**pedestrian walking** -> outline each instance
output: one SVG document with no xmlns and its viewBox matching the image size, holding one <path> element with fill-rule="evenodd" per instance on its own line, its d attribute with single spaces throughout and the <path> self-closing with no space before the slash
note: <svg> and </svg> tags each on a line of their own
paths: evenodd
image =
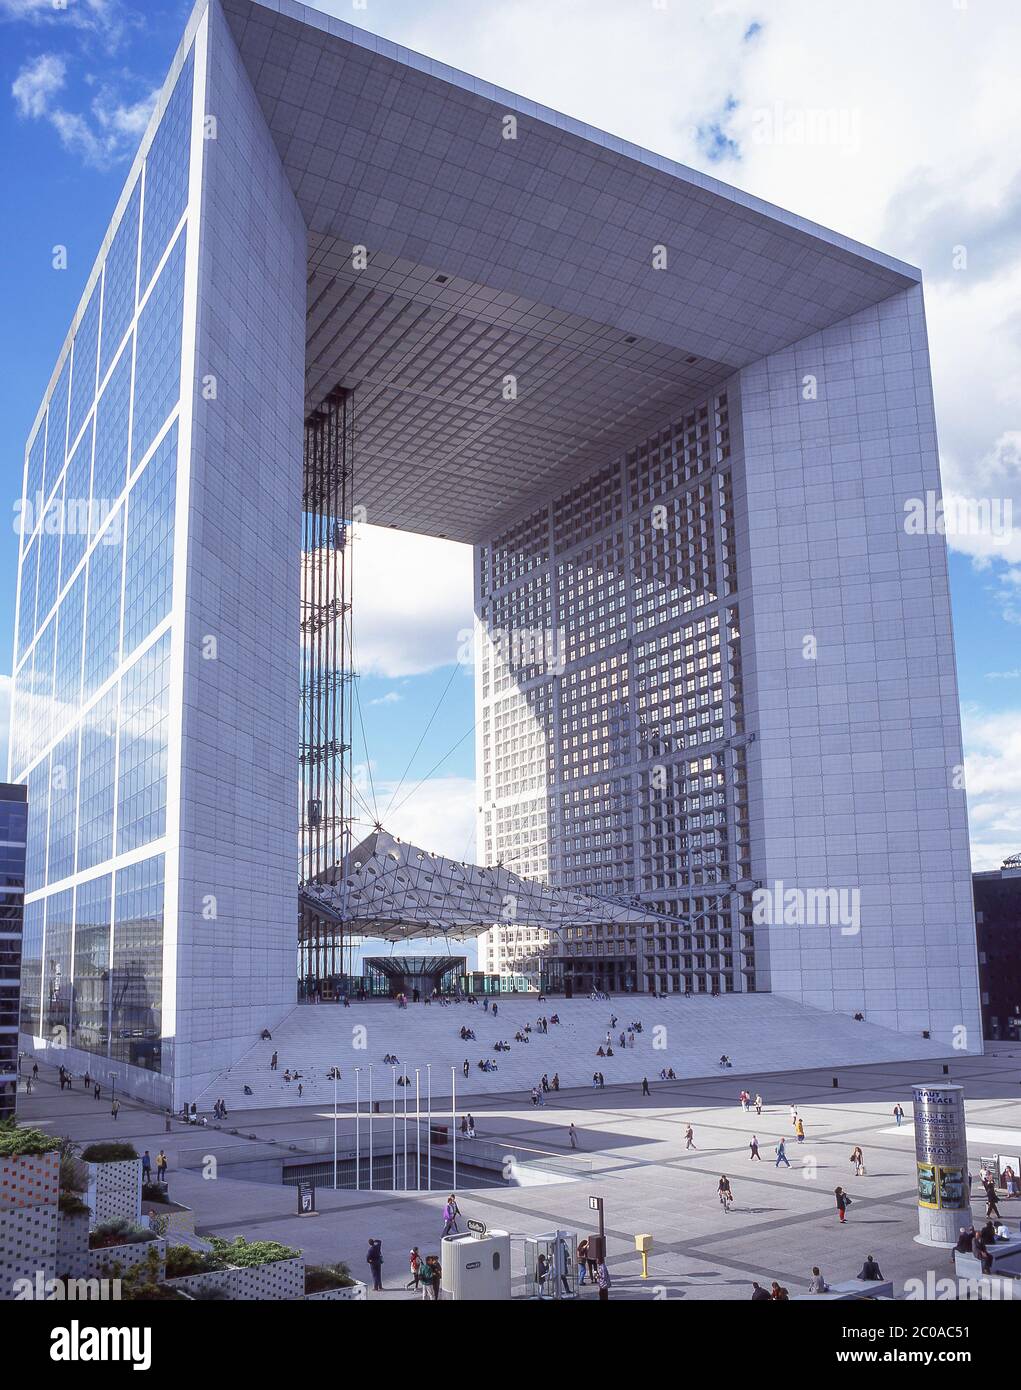
<svg viewBox="0 0 1021 1390">
<path fill-rule="evenodd" d="M 643 1077 L 642 1084 L 642 1096 L 650 1096 L 650 1091 L 649 1083 L 647 1077 Z"/>
<path fill-rule="evenodd" d="M 837 1186 L 834 1191 L 835 1201 L 837 1211 L 840 1224 L 845 1224 L 846 1211 L 851 1202 L 850 1197 L 846 1194 L 841 1186 Z"/>
<path fill-rule="evenodd" d="M 568 1134 L 572 1150 L 573 1149 L 578 1149 L 577 1131 L 573 1122 L 569 1126 Z"/>
<path fill-rule="evenodd" d="M 693 1129 L 689 1122 L 686 1128 L 685 1135 L 685 1149 L 696 1149 L 697 1147 L 694 1142 L 693 1137 Z"/>
<path fill-rule="evenodd" d="M 596 1282 L 598 1286 L 598 1296 L 600 1301 L 608 1301 L 611 1284 L 610 1276 L 604 1259 L 598 1263 Z"/>
<path fill-rule="evenodd" d="M 850 1155 L 850 1161 L 855 1176 L 865 1176 L 865 1165 L 862 1148 L 856 1144 Z"/>
<path fill-rule="evenodd" d="M 796 1137 L 799 1144 L 804 1142 L 805 1134 L 803 1122 L 800 1115 L 796 1121 L 795 1127 Z"/>
<path fill-rule="evenodd" d="M 588 1252 L 589 1246 L 587 1238 L 583 1238 L 578 1244 L 576 1254 L 579 1287 L 584 1285 L 586 1281 L 585 1277 L 588 1264 Z"/>
<path fill-rule="evenodd" d="M 757 1116 L 761 1117 L 763 1104 L 761 1095 L 756 1093 L 754 1104 Z"/>
<path fill-rule="evenodd" d="M 100 1100 L 101 1096 L 101 1085 L 97 1082 L 94 1087 L 93 1094 L 96 1101 Z"/>
<path fill-rule="evenodd" d="M 111 1115 L 113 1120 L 117 1120 L 120 1107 L 120 1103 L 116 1098 L 112 1101 L 111 1110 Z"/>
<path fill-rule="evenodd" d="M 777 1168 L 782 1164 L 790 1168 L 790 1163 L 786 1155 L 785 1140 L 781 1138 L 775 1149 L 776 1155 L 776 1162 L 775 1167 Z"/>
<path fill-rule="evenodd" d="M 749 1145 L 750 1151 L 750 1161 L 757 1160 L 761 1162 L 761 1158 L 757 1136 L 753 1135 Z"/>
<path fill-rule="evenodd" d="M 454 1194 L 450 1194 L 444 1207 L 443 1216 L 444 1223 L 442 1233 L 443 1237 L 452 1233 L 458 1233 L 457 1218 L 460 1214 L 459 1208 Z"/>
<path fill-rule="evenodd" d="M 372 1277 L 372 1285 L 373 1291 L 383 1291 L 381 1268 L 383 1260 L 381 1243 L 379 1239 L 370 1238 L 366 1258 Z"/>
<path fill-rule="evenodd" d="M 897 1127 L 900 1127 L 905 1113 L 899 1102 L 894 1105 L 893 1113 Z"/>
</svg>

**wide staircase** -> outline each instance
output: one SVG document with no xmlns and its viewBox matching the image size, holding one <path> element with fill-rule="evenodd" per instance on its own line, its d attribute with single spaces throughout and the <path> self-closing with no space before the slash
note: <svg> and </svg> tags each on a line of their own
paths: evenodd
<svg viewBox="0 0 1021 1390">
<path fill-rule="evenodd" d="M 682 1079 L 718 1075 L 737 1093 L 745 1077 L 771 1072 L 933 1058 L 945 1055 L 945 1046 L 817 1010 L 769 993 L 707 997 L 620 995 L 606 1000 L 500 995 L 496 1018 L 479 1003 L 409 1004 L 404 1010 L 390 1000 L 296 1006 L 266 1041 L 259 1040 L 196 1100 L 204 1112 L 220 1097 L 231 1111 L 290 1105 L 333 1106 L 334 1083 L 328 1074 L 335 1066 L 341 1071 L 335 1091 L 340 1102 L 368 1101 L 370 1064 L 374 1099 L 390 1102 L 394 1076 L 409 1076 L 408 1104 L 412 1104 L 417 1073 L 423 1102 L 430 1082 L 433 1098 L 451 1096 L 452 1069 L 459 1101 L 475 1095 L 510 1093 L 525 1095 L 546 1076 L 558 1075 L 561 1088 L 592 1087 L 594 1072 L 602 1072 L 606 1084 L 656 1082 L 665 1069 Z M 643 1026 L 631 1046 L 619 1046 L 619 1034 L 636 1021 Z M 614 1056 L 597 1056 L 609 1030 Z M 498 1070 L 484 1073 L 476 1064 L 483 1058 L 495 1061 Z M 476 1041 L 461 1041 L 461 1026 L 474 1030 Z M 558 1015 L 543 1035 L 536 1021 Z M 511 1044 L 508 1052 L 493 1051 L 499 1039 Z M 726 1053 L 733 1068 L 724 1072 L 719 1058 Z M 530 1023 L 527 1043 L 514 1039 Z M 383 1061 L 389 1053 L 400 1059 L 396 1068 Z M 398 1106 L 404 1107 L 405 1088 L 397 1087 Z M 287 1072 L 300 1074 L 300 1081 L 284 1079 Z M 270 1068 L 274 1051 L 279 1058 L 276 1071 Z"/>
</svg>

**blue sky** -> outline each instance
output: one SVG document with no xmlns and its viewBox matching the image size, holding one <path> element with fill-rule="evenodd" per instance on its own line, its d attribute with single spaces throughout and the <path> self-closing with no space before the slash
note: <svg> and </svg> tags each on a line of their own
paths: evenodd
<svg viewBox="0 0 1021 1390">
<path fill-rule="evenodd" d="M 815 0 L 706 6 L 591 0 L 320 1 L 319 7 L 699 168 L 923 266 L 946 492 L 1014 500 L 1021 534 L 1021 181 L 1016 144 L 1004 132 L 1021 129 L 1018 87 L 1006 57 L 1021 50 L 1021 19 L 1012 0 L 966 8 L 872 1 L 830 8 L 823 24 Z M 10 672 L 17 551 L 13 520 L 27 435 L 145 122 L 191 6 L 180 0 L 0 0 L 0 118 L 6 217 L 0 284 L 8 327 L 0 386 L 5 476 L 13 521 L 0 537 L 0 675 Z M 398 797 L 395 831 L 461 857 L 469 846 L 473 813 L 473 689 L 470 671 L 450 672 L 459 633 L 470 616 L 470 570 L 463 549 L 438 542 L 401 560 L 392 537 L 365 536 L 357 556 L 371 582 L 359 585 L 360 705 L 368 737 L 356 760 L 369 760 L 385 807 L 439 700 L 439 707 Z M 1021 539 L 1006 545 L 978 535 L 952 540 L 951 573 L 976 867 L 991 867 L 1021 842 Z M 396 600 L 413 572 L 419 607 L 411 613 Z M 831 116 L 828 138 L 813 137 L 813 112 Z M 52 269 L 53 247 L 67 246 L 67 270 Z M 946 101 L 950 91 L 969 94 L 966 103 Z"/>
</svg>

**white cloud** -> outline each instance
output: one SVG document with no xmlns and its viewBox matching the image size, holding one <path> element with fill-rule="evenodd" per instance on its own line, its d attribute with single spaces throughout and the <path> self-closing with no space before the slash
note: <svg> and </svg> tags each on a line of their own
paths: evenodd
<svg viewBox="0 0 1021 1390">
<path fill-rule="evenodd" d="M 24 118 L 41 118 L 50 116 L 53 97 L 64 87 L 66 79 L 66 62 L 56 54 L 41 54 L 34 62 L 27 63 L 19 72 L 12 85 L 11 90 L 19 115 Z"/>
<path fill-rule="evenodd" d="M 475 854 L 476 787 L 474 779 L 454 776 L 427 778 L 418 788 L 412 780 L 399 789 L 395 780 L 375 784 L 376 801 L 386 828 L 391 833 L 430 852 L 441 854 L 459 861 L 473 862 Z M 372 826 L 363 813 L 354 833 L 356 841 L 369 833 Z M 396 792 L 396 805 L 388 815 L 383 811 Z"/>
<path fill-rule="evenodd" d="M 96 35 L 108 50 L 115 48 L 121 41 L 130 22 L 138 22 L 125 8 L 121 0 L 0 0 L 0 20 L 11 22 L 27 22 L 37 25 L 62 25 L 88 35 Z"/>
<path fill-rule="evenodd" d="M 368 702 L 372 706 L 386 706 L 395 704 L 401 701 L 403 698 L 399 692 L 391 690 L 387 692 L 382 696 Z"/>
<path fill-rule="evenodd" d="M 354 529 L 353 562 L 353 616 L 357 665 L 361 673 L 393 678 L 421 674 L 458 661 L 464 633 L 473 627 L 472 550 L 469 546 L 410 533 L 360 525 Z"/>
<path fill-rule="evenodd" d="M 998 868 L 1005 857 L 1021 850 L 1021 710 L 991 713 L 974 708 L 965 708 L 964 715 L 965 764 L 971 834 L 972 862 L 976 870 Z"/>
<path fill-rule="evenodd" d="M 124 103 L 108 85 L 100 86 L 87 111 L 71 111 L 55 100 L 67 84 L 67 64 L 61 56 L 49 52 L 24 65 L 13 82 L 11 90 L 20 118 L 47 121 L 57 133 L 65 150 L 79 156 L 90 166 L 104 170 L 128 157 L 136 148 L 154 106 L 158 88 L 134 103 Z"/>
</svg>

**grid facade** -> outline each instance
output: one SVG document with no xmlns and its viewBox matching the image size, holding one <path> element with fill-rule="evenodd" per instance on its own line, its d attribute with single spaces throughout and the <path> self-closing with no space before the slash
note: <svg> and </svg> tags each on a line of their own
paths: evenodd
<svg viewBox="0 0 1021 1390">
<path fill-rule="evenodd" d="M 25 861 L 27 832 L 26 789 L 22 786 L 0 783 L 0 1121 L 9 1118 L 15 1111 L 18 1068 L 18 1036 L 23 946 L 26 927 L 24 904 Z"/>
<path fill-rule="evenodd" d="M 576 927 L 559 942 L 511 923 L 492 930 L 482 940 L 482 968 L 538 983 L 550 960 L 580 987 L 736 992 L 755 988 L 754 944 L 738 884 L 750 878 L 739 602 L 728 401 L 725 390 L 693 408 L 585 482 L 521 519 L 476 551 L 477 612 L 484 636 L 478 673 L 481 856 L 561 886 L 644 901 L 661 913 L 692 916 L 690 928 Z"/>
<path fill-rule="evenodd" d="M 23 1031 L 53 1045 L 157 1074 L 164 1070 L 164 884 L 168 805 L 170 669 L 175 511 L 185 350 L 184 273 L 189 225 L 195 59 L 191 49 L 179 64 L 146 151 L 136 162 L 55 379 L 43 402 L 26 454 L 16 633 L 10 773 L 29 792 L 23 973 Z"/>
</svg>

